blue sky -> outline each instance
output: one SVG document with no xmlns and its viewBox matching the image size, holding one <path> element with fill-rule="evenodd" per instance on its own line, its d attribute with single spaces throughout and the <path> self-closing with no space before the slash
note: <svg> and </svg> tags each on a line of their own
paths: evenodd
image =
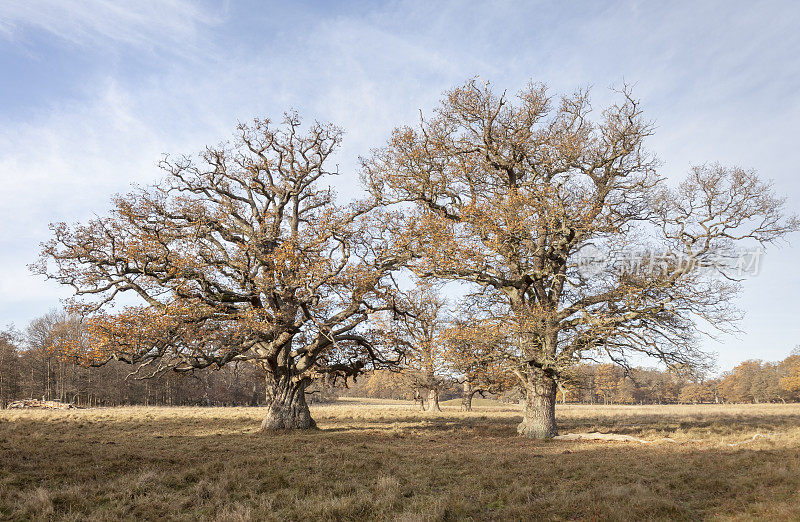
<svg viewBox="0 0 800 522">
<path fill-rule="evenodd" d="M 753 168 L 772 180 L 792 211 L 800 211 L 800 179 L 795 154 L 800 136 L 800 4 L 793 2 L 424 2 L 280 3 L 252 2 L 4 0 L 0 5 L 0 323 L 21 326 L 56 305 L 68 292 L 29 274 L 25 266 L 35 260 L 40 242 L 48 238 L 48 222 L 79 221 L 105 210 L 110 195 L 160 176 L 155 166 L 162 153 L 193 152 L 229 137 L 237 121 L 260 116 L 279 117 L 286 108 L 297 107 L 307 119 L 330 120 L 344 127 L 347 133 L 338 160 L 343 175 L 335 181 L 337 190 L 345 200 L 357 191 L 357 157 L 384 142 L 393 126 L 411 122 L 434 107 L 442 92 L 476 75 L 512 92 L 531 78 L 548 83 L 556 93 L 591 85 L 595 107 L 602 108 L 611 98 L 608 87 L 629 82 L 658 130 L 648 145 L 663 161 L 662 175 L 678 180 L 691 165 L 710 162 Z M 748 358 L 781 359 L 800 341 L 798 245 L 768 249 L 759 275 L 748 280 L 737 304 L 746 311 L 741 335 L 703 344 L 719 354 L 720 371 Z"/>
</svg>

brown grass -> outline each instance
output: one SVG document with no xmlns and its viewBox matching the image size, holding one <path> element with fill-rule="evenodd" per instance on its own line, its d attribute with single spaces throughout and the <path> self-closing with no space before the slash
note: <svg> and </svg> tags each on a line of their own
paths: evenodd
<svg viewBox="0 0 800 522">
<path fill-rule="evenodd" d="M 516 406 L 484 407 L 470 414 L 447 408 L 440 414 L 423 414 L 404 402 L 351 400 L 312 409 L 321 431 L 264 435 L 257 431 L 263 410 L 256 408 L 123 408 L 88 410 L 0 412 L 0 519 L 61 519 L 70 520 L 173 519 L 255 520 L 274 519 L 398 519 L 402 520 L 495 519 L 613 520 L 618 519 L 800 519 L 800 405 L 710 406 L 565 406 L 559 412 L 561 432 L 613 431 L 651 440 L 670 436 L 679 443 L 650 444 L 586 441 L 533 441 L 516 437 L 515 426 L 521 417 Z M 756 432 L 771 436 L 734 447 L 728 445 L 751 438 Z"/>
</svg>

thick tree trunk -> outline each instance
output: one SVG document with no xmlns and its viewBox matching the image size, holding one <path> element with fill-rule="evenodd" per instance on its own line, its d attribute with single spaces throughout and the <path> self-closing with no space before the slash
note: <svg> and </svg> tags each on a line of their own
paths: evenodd
<svg viewBox="0 0 800 522">
<path fill-rule="evenodd" d="M 315 428 L 316 424 L 311 417 L 308 405 L 305 396 L 305 390 L 311 382 L 308 378 L 293 382 L 290 377 L 281 377 L 274 380 L 267 409 L 267 413 L 261 427 L 262 430 L 299 429 Z"/>
<path fill-rule="evenodd" d="M 265 404 L 269 405 L 272 403 L 273 397 L 277 384 L 276 380 L 274 378 L 271 374 L 267 373 L 265 379 Z"/>
<path fill-rule="evenodd" d="M 530 368 L 528 375 L 528 379 L 525 385 L 524 417 L 522 423 L 518 425 L 517 431 L 521 435 L 537 439 L 552 438 L 558 434 L 555 416 L 556 395 L 557 387 L 553 378 L 537 368 Z"/>
<path fill-rule="evenodd" d="M 441 411 L 439 404 L 439 392 L 437 388 L 431 388 L 428 392 L 428 399 L 426 411 L 432 412 L 437 411 Z"/>
<path fill-rule="evenodd" d="M 560 392 L 562 400 L 562 405 L 566 404 L 566 400 L 567 392 L 566 390 L 560 382 L 556 382 L 557 386 L 559 392 Z"/>
<path fill-rule="evenodd" d="M 465 381 L 462 386 L 462 400 L 461 409 L 464 411 L 472 411 L 472 400 L 475 393 L 473 386 L 467 381 Z"/>
<path fill-rule="evenodd" d="M 257 385 L 254 381 L 252 388 L 251 398 L 250 402 L 250 406 L 253 407 L 258 405 L 258 390 Z"/>
<path fill-rule="evenodd" d="M 424 398 L 420 390 L 415 388 L 414 393 L 414 402 L 419 404 L 420 410 L 421 411 L 425 411 L 425 403 Z"/>
</svg>

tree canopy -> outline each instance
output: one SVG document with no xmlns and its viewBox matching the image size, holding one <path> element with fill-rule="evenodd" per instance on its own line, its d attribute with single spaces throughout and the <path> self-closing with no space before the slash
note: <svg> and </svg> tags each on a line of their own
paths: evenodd
<svg viewBox="0 0 800 522">
<path fill-rule="evenodd" d="M 341 142 L 342 131 L 333 125 L 316 123 L 304 130 L 297 114 L 289 113 L 278 127 L 265 119 L 239 125 L 235 141 L 207 149 L 197 157 L 165 157 L 160 165 L 167 175 L 162 182 L 113 199 L 112 212 L 81 225 L 56 224 L 35 270 L 75 289 L 74 309 L 88 314 L 86 338 L 74 347 L 88 362 L 100 364 L 111 358 L 145 363 L 157 372 L 169 369 L 182 371 L 250 359 L 261 365 L 273 379 L 273 406 L 265 421 L 264 428 L 303 427 L 313 425 L 303 396 L 313 374 L 327 373 L 347 378 L 386 358 L 369 341 L 368 319 L 373 312 L 394 308 L 388 275 L 395 263 L 392 245 L 381 239 L 387 218 L 372 219 L 369 207 L 336 206 L 333 191 L 321 182 L 337 173 L 328 167 L 329 159 Z M 122 293 L 135 293 L 144 304 L 115 311 L 106 306 Z"/>
<path fill-rule="evenodd" d="M 644 145 L 654 128 L 627 86 L 617 92 L 617 102 L 596 113 L 585 90 L 556 98 L 543 84 L 530 83 L 514 97 L 494 91 L 490 84 L 472 80 L 446 93 L 437 109 L 415 127 L 397 127 L 386 144 L 362 160 L 362 179 L 370 198 L 347 206 L 337 205 L 325 180 L 338 173 L 328 166 L 341 141 L 342 131 L 329 123 L 303 127 L 297 114 L 289 113 L 278 127 L 266 119 L 240 125 L 234 142 L 208 148 L 197 157 L 164 157 L 165 180 L 114 199 L 111 213 L 78 225 L 57 224 L 34 270 L 76 290 L 73 310 L 86 315 L 84 335 L 67 347 L 92 365 L 115 359 L 140 363 L 156 374 L 167 369 L 182 371 L 253 360 L 268 372 L 271 403 L 263 428 L 313 427 L 304 394 L 314 376 L 350 377 L 366 369 L 399 362 L 400 347 L 414 344 L 406 361 L 431 374 L 424 360 L 429 347 L 446 353 L 447 336 L 424 325 L 432 300 L 399 300 L 394 272 L 406 268 L 426 284 L 453 280 L 469 286 L 460 336 L 451 337 L 451 355 L 458 352 L 460 372 L 492 371 L 482 386 L 515 376 L 525 395 L 525 415 L 518 431 L 532 437 L 554 437 L 556 388 L 567 382 L 580 360 L 608 360 L 626 366 L 634 354 L 653 357 L 674 368 L 702 367 L 708 359 L 696 343 L 702 325 L 729 329 L 740 315 L 732 303 L 747 265 L 744 249 L 776 242 L 798 228 L 798 218 L 786 214 L 783 200 L 753 171 L 714 164 L 695 166 L 677 187 L 659 174 L 660 162 Z M 142 304 L 115 310 L 111 305 L 124 293 L 137 295 Z M 392 320 L 371 321 L 372 316 L 403 313 L 407 330 Z M 481 331 L 496 343 L 465 342 Z M 385 342 L 387 330 L 405 342 Z"/>
<path fill-rule="evenodd" d="M 509 344 L 508 359 L 526 392 L 527 404 L 520 432 L 539 438 L 556 435 L 554 408 L 557 378 L 583 358 L 602 355 L 623 364 L 632 352 L 655 357 L 669 365 L 698 365 L 705 359 L 694 343 L 698 320 L 721 327 L 738 317 L 730 302 L 738 288 L 735 274 L 727 264 L 743 241 L 771 243 L 797 228 L 796 217 L 784 218 L 783 201 L 754 172 L 714 165 L 696 167 L 677 188 L 670 187 L 658 172 L 659 162 L 644 146 L 654 127 L 643 116 L 640 104 L 626 87 L 618 93 L 620 99 L 595 118 L 585 90 L 555 99 L 544 85 L 531 83 L 515 97 L 494 93 L 490 85 L 474 80 L 447 92 L 431 118 L 422 118 L 418 126 L 396 128 L 387 144 L 364 160 L 364 180 L 377 203 L 413 207 L 398 241 L 409 243 L 412 253 L 408 266 L 420 277 L 472 283 L 485 302 L 484 312 L 512 323 L 517 342 Z M 582 257 L 592 250 L 601 262 L 585 271 Z M 618 260 L 632 254 L 647 261 L 621 268 Z"/>
</svg>

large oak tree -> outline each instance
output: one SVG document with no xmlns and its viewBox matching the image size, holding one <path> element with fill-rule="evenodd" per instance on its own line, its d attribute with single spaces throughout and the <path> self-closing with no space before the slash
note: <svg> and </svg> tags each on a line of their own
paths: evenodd
<svg viewBox="0 0 800 522">
<path fill-rule="evenodd" d="M 783 216 L 783 201 L 751 171 L 717 166 L 695 167 L 681 184 L 673 189 L 658 173 L 658 161 L 643 146 L 653 129 L 627 87 L 617 94 L 620 100 L 595 117 L 585 91 L 555 99 L 543 85 L 529 84 L 515 99 L 475 80 L 446 93 L 435 113 L 416 127 L 396 128 L 388 144 L 364 160 L 364 179 L 377 203 L 413 209 L 400 238 L 410 246 L 409 267 L 420 277 L 472 283 L 485 301 L 488 320 L 504 319 L 515 338 L 504 354 L 525 392 L 526 401 L 520 433 L 542 439 L 556 435 L 555 405 L 558 378 L 581 360 L 603 355 L 623 364 L 634 353 L 655 357 L 669 365 L 684 366 L 701 364 L 704 354 L 697 349 L 696 336 L 700 322 L 723 327 L 738 316 L 731 302 L 738 288 L 736 265 L 729 265 L 743 243 L 771 243 L 798 227 L 796 218 Z M 586 265 L 589 251 L 598 262 Z"/>
<path fill-rule="evenodd" d="M 394 307 L 388 275 L 394 264 L 393 245 L 384 240 L 382 227 L 391 220 L 385 216 L 373 220 L 368 208 L 336 206 L 333 191 L 322 183 L 335 173 L 328 165 L 343 136 L 338 127 L 316 123 L 304 128 L 296 114 L 290 113 L 278 127 L 263 119 L 239 127 L 235 141 L 207 149 L 197 157 L 166 157 L 160 165 L 167 174 L 162 182 L 114 199 L 110 214 L 73 226 L 53 225 L 53 238 L 45 244 L 36 271 L 73 288 L 78 299 L 76 306 L 86 317 L 85 338 L 71 348 L 92 365 L 114 359 L 143 364 L 151 375 L 169 369 L 187 371 L 239 361 L 253 361 L 267 370 L 269 402 L 263 429 L 314 427 L 304 395 L 313 378 L 321 374 L 347 377 L 390 359 L 370 342 L 369 320 L 372 313 Z M 136 294 L 141 304 L 114 310 L 110 305 L 122 294 Z"/>
</svg>

